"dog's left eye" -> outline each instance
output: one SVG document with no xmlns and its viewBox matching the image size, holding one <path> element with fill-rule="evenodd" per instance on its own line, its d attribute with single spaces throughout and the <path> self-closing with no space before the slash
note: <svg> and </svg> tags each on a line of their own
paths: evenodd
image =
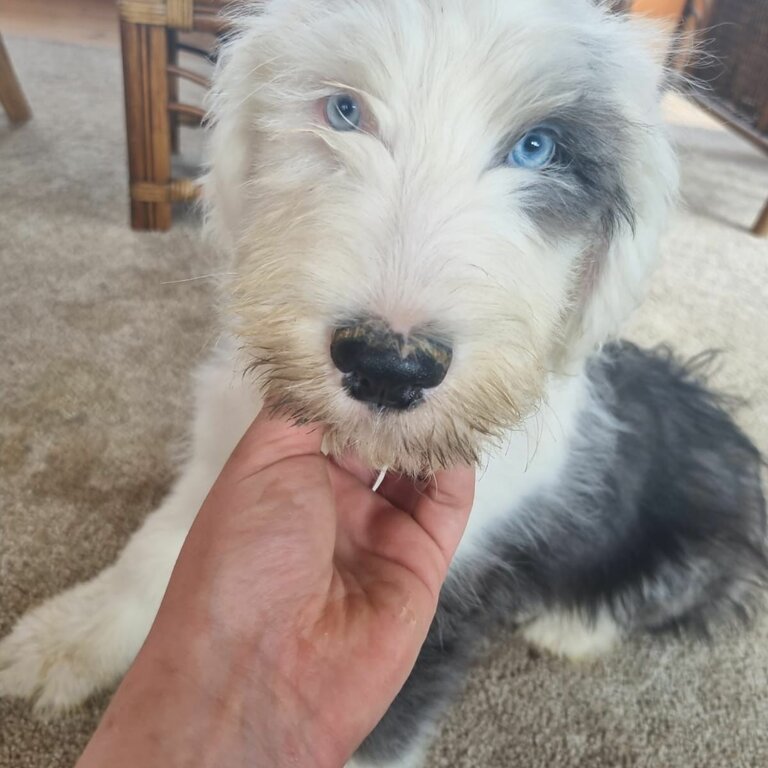
<svg viewBox="0 0 768 768">
<path fill-rule="evenodd" d="M 526 133 L 514 146 L 505 159 L 506 164 L 511 166 L 537 170 L 549 166 L 554 159 L 558 148 L 557 142 L 551 131 L 545 128 L 534 128 Z"/>
<path fill-rule="evenodd" d="M 331 95 L 326 102 L 325 113 L 328 124 L 335 130 L 340 131 L 350 131 L 360 129 L 362 108 L 354 96 L 346 93 Z"/>
</svg>

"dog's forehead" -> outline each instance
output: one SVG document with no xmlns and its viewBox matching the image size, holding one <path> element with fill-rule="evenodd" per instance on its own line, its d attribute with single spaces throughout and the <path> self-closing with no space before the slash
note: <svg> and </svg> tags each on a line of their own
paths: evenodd
<svg viewBox="0 0 768 768">
<path fill-rule="evenodd" d="M 506 125 L 546 116 L 547 110 L 578 99 L 579 94 L 600 82 L 586 29 L 601 18 L 588 0 L 405 0 L 384 3 L 378 0 L 331 0 L 320 5 L 309 3 L 284 14 L 277 26 L 282 37 L 280 54 L 301 83 L 336 84 L 368 95 L 400 126 L 404 117 L 434 119 L 493 121 Z"/>
</svg>

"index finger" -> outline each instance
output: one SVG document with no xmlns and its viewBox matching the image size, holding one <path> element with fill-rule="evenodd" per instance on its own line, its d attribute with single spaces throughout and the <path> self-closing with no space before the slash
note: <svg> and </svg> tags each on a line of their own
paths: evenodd
<svg viewBox="0 0 768 768">
<path fill-rule="evenodd" d="M 248 473 L 255 473 L 286 459 L 310 455 L 321 455 L 321 448 L 325 429 L 323 425 L 317 423 L 307 424 L 298 424 L 283 413 L 272 412 L 267 403 L 262 409 L 245 433 L 232 453 L 229 462 L 237 464 Z"/>
<path fill-rule="evenodd" d="M 475 483 L 475 469 L 467 466 L 457 466 L 450 469 L 436 472 L 424 490 L 420 493 L 413 509 L 413 517 L 439 547 L 445 558 L 446 565 L 450 564 L 466 527 L 474 499 Z"/>
</svg>

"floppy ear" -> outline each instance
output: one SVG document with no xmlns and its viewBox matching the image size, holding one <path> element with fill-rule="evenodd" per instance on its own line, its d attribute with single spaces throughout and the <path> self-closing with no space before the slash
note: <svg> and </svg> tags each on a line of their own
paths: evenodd
<svg viewBox="0 0 768 768">
<path fill-rule="evenodd" d="M 247 81 L 250 68 L 248 39 L 256 35 L 255 25 L 249 24 L 247 18 L 236 18 L 234 22 L 234 30 L 220 46 L 212 87 L 207 97 L 207 115 L 209 130 L 207 145 L 207 171 L 202 179 L 206 234 L 211 237 L 217 246 L 229 251 L 236 238 L 236 231 L 241 220 L 242 191 L 253 159 L 248 130 L 249 119 L 248 115 L 249 89 L 254 86 Z"/>
<path fill-rule="evenodd" d="M 621 180 L 634 220 L 621 222 L 612 233 L 598 239 L 585 252 L 574 281 L 574 309 L 566 330 L 565 346 L 569 356 L 582 357 L 618 333 L 629 316 L 645 296 L 650 276 L 658 258 L 660 238 L 666 227 L 669 210 L 677 197 L 678 171 L 676 157 L 668 140 L 660 111 L 664 72 L 654 53 L 657 47 L 658 32 L 652 25 L 615 19 L 602 26 L 612 34 L 612 45 L 607 47 L 611 60 L 606 68 L 606 77 L 610 77 L 614 99 L 624 114 L 631 134 L 631 144 L 626 156 L 621 159 Z"/>
<path fill-rule="evenodd" d="M 677 166 L 673 152 L 660 131 L 657 136 L 647 137 L 643 147 L 644 160 L 636 163 L 631 196 L 635 217 L 634 226 L 624 223 L 613 235 L 610 241 L 597 244 L 592 252 L 584 255 L 585 260 L 577 289 L 577 301 L 581 306 L 576 315 L 577 324 L 574 330 L 578 337 L 578 345 L 587 352 L 619 333 L 624 323 L 646 294 L 650 276 L 658 259 L 660 238 L 666 226 L 669 208 L 677 189 Z"/>
<path fill-rule="evenodd" d="M 253 128 L 255 117 L 254 96 L 264 79 L 264 71 L 276 56 L 275 51 L 276 28 L 287 19 L 308 13 L 312 6 L 321 6 L 331 0 L 237 0 L 226 13 L 229 23 L 229 30 L 218 51 L 218 59 L 211 89 L 206 100 L 209 135 L 207 145 L 207 170 L 202 179 L 206 232 L 218 246 L 229 250 L 238 237 L 238 230 L 242 223 L 241 209 L 246 191 L 245 187 L 253 166 L 257 133 Z"/>
</svg>

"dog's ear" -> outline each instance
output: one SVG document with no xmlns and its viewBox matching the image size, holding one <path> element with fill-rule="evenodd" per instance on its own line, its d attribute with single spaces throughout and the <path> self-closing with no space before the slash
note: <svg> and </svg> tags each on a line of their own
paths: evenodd
<svg viewBox="0 0 768 768">
<path fill-rule="evenodd" d="M 229 249 L 240 225 L 243 189 L 253 162 L 253 137 L 250 128 L 251 115 L 248 109 L 255 86 L 254 72 L 258 67 L 258 57 L 265 38 L 269 36 L 271 19 L 276 8 L 285 4 L 284 0 L 235 0 L 224 12 L 228 21 L 228 31 L 219 44 L 212 86 L 206 97 L 208 134 L 207 147 L 207 170 L 202 179 L 206 232 L 216 244 L 225 249 Z"/>
<path fill-rule="evenodd" d="M 242 73 L 248 71 L 247 60 L 248 46 L 242 44 L 246 35 L 252 34 L 240 19 L 235 21 L 234 32 L 220 44 L 213 84 L 206 98 L 208 134 L 207 141 L 207 171 L 202 179 L 206 232 L 216 245 L 227 251 L 231 248 L 240 219 L 242 187 L 245 182 L 252 159 L 248 127 L 248 114 L 244 107 L 248 101 L 248 85 Z"/>
<path fill-rule="evenodd" d="M 229 249 L 242 223 L 241 210 L 245 185 L 254 163 L 254 95 L 259 87 L 259 73 L 274 55 L 275 30 L 284 19 L 306 12 L 312 3 L 320 4 L 320 0 L 237 0 L 227 8 L 228 31 L 220 43 L 212 86 L 206 98 L 208 134 L 207 153 L 207 171 L 202 179 L 206 232 L 222 248 Z"/>
<path fill-rule="evenodd" d="M 664 135 L 648 136 L 643 148 L 644 161 L 635 163 L 633 190 L 630 195 L 634 216 L 634 223 L 623 222 L 609 238 L 599 238 L 583 255 L 574 288 L 575 312 L 572 318 L 567 346 L 581 354 L 589 352 L 620 332 L 625 321 L 645 296 L 651 274 L 659 256 L 659 240 L 666 226 L 670 206 L 675 197 L 677 186 L 677 168 L 674 155 Z"/>
<path fill-rule="evenodd" d="M 631 216 L 617 224 L 611 231 L 599 236 L 586 248 L 574 278 L 573 301 L 565 334 L 566 357 L 581 358 L 621 331 L 623 324 L 645 296 L 651 274 L 659 256 L 659 241 L 666 227 L 670 209 L 678 196 L 678 165 L 663 124 L 660 104 L 665 81 L 664 70 L 658 58 L 658 30 L 649 24 L 629 22 L 614 18 L 602 26 L 612 34 L 612 45 L 603 46 L 611 52 L 614 101 L 622 109 L 631 138 L 626 155 L 621 158 L 620 178 Z"/>
</svg>

